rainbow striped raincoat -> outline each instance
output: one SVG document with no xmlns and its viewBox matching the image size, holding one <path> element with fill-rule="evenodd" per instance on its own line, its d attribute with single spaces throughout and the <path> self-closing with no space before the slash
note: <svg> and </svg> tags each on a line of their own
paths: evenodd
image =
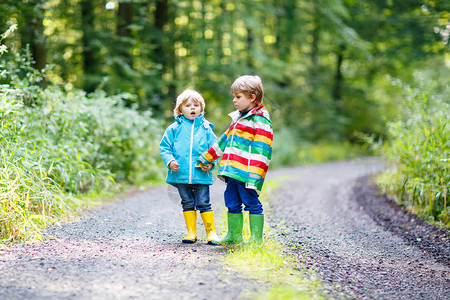
<svg viewBox="0 0 450 300">
<path fill-rule="evenodd" d="M 260 105 L 252 109 L 245 115 L 240 117 L 240 111 L 235 111 L 229 114 L 232 120 L 231 124 L 227 130 L 209 150 L 198 159 L 204 165 L 214 161 L 222 156 L 218 171 L 218 177 L 224 181 L 227 176 L 246 183 L 246 187 L 255 190 L 259 194 L 261 191 L 271 158 L 272 154 L 273 132 L 272 123 L 268 112 L 264 106 Z"/>
</svg>

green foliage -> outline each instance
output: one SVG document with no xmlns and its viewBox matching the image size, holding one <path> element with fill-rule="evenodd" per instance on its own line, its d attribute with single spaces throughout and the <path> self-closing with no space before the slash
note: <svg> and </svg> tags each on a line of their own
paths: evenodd
<svg viewBox="0 0 450 300">
<path fill-rule="evenodd" d="M 208 105 L 208 116 L 215 125 L 226 121 L 222 118 L 232 108 L 229 86 L 237 76 L 250 73 L 257 74 L 264 79 L 265 101 L 274 117 L 274 125 L 277 130 L 287 127 L 297 131 L 300 139 L 309 142 L 326 140 L 355 142 L 355 134 L 360 132 L 382 136 L 386 129 L 385 122 L 397 109 L 396 95 L 387 84 L 389 75 L 407 82 L 412 79 L 413 70 L 431 60 L 442 65 L 448 59 L 449 35 L 448 20 L 450 6 L 443 1 L 403 1 L 367 0 L 359 1 L 329 0 L 315 1 L 297 0 L 237 1 L 109 1 L 107 6 L 100 0 L 81 1 L 43 0 L 25 1 L 3 0 L 0 15 L 0 30 L 8 28 L 11 23 L 19 23 L 19 30 L 9 43 L 17 48 L 25 48 L 29 44 L 32 66 L 39 69 L 47 62 L 53 65 L 43 83 L 64 84 L 66 91 L 78 88 L 86 91 L 103 90 L 109 95 L 126 92 L 137 96 L 126 100 L 127 106 L 137 102 L 140 109 L 153 109 L 160 115 L 168 116 L 177 94 L 186 87 L 195 88 L 204 95 Z"/>
<path fill-rule="evenodd" d="M 48 69 L 38 70 L 34 68 L 29 47 L 24 49 L 23 54 L 13 49 L 5 59 L 0 62 L 0 70 L 3 70 L 3 74 L 0 78 L 0 83 L 6 83 L 8 87 L 15 90 L 15 96 L 24 104 L 28 106 L 35 104 L 37 98 L 40 93 L 40 89 L 39 84 L 45 80 L 46 76 L 45 74 Z"/>
<path fill-rule="evenodd" d="M 287 166 L 292 166 L 316 163 L 321 163 L 331 161 L 341 160 L 364 156 L 370 154 L 370 150 L 366 146 L 361 144 L 339 141 L 334 142 L 330 141 L 325 141 L 312 143 L 300 138 L 295 130 L 288 128 L 284 128 L 274 134 L 274 144 L 271 168 L 277 168 Z"/>
<path fill-rule="evenodd" d="M 0 92 L 0 156 L 0 240 L 5 241 L 25 240 L 39 233 L 39 226 L 50 223 L 63 214 L 68 212 L 75 199 L 69 195 L 64 196 L 61 190 L 48 176 L 48 169 L 29 147 L 25 132 L 25 119 L 24 108 L 21 102 L 16 101 L 15 89 L 2 86 Z"/>
<path fill-rule="evenodd" d="M 450 210 L 449 206 L 450 184 L 450 105 L 448 97 L 450 91 L 448 86 L 436 94 L 430 94 L 426 92 L 427 86 L 423 86 L 419 89 L 411 90 L 404 104 L 403 117 L 401 121 L 391 123 L 389 127 L 389 140 L 382 150 L 393 166 L 379 178 L 379 184 L 399 202 L 410 208 L 415 212 L 429 219 L 450 225 Z"/>
<path fill-rule="evenodd" d="M 135 108 L 126 107 L 123 100 L 133 96 L 126 94 L 109 97 L 100 92 L 86 96 L 84 92 L 75 92 L 67 93 L 55 86 L 44 90 L 34 84 L 39 81 L 30 82 L 30 73 L 16 72 L 28 68 L 27 56 L 21 56 L 19 60 L 8 62 L 2 66 L 10 66 L 6 73 L 8 84 L 0 85 L 0 241 L 21 241 L 40 237 L 40 227 L 53 223 L 74 213 L 80 208 L 88 205 L 84 198 L 83 193 L 108 189 L 114 181 L 138 184 L 161 179 L 163 169 L 161 165 L 157 148 L 162 131 L 160 124 L 152 118 L 150 112 L 140 112 Z M 17 61 L 23 62 L 22 66 L 16 65 Z"/>
<path fill-rule="evenodd" d="M 319 163 L 349 159 L 369 155 L 370 153 L 367 148 L 363 145 L 355 144 L 348 142 L 321 142 L 314 144 L 308 145 L 303 149 L 299 151 L 300 162 L 303 164 L 310 163 Z"/>
<path fill-rule="evenodd" d="M 126 94 L 108 97 L 104 93 L 98 92 L 87 97 L 83 92 L 72 93 L 67 95 L 58 88 L 49 88 L 44 91 L 39 98 L 39 105 L 27 109 L 27 131 L 34 143 L 33 148 L 38 149 L 40 156 L 44 157 L 47 164 L 56 164 L 53 168 L 56 181 L 68 191 L 76 193 L 102 182 L 107 182 L 106 177 L 113 177 L 117 180 L 139 183 L 157 177 L 158 159 L 155 153 L 156 142 L 160 137 L 161 132 L 159 123 L 152 119 L 150 112 L 142 113 L 134 109 L 125 107 L 123 99 L 131 96 Z"/>
</svg>

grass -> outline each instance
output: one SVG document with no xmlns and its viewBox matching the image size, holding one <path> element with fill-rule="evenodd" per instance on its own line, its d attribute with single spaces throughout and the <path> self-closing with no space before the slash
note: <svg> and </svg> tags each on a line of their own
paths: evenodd
<svg viewBox="0 0 450 300">
<path fill-rule="evenodd" d="M 441 226 L 450 227 L 450 207 L 449 203 L 450 187 L 450 103 L 441 99 L 437 95 L 428 96 L 426 92 L 420 91 L 411 91 L 408 100 L 405 104 L 405 115 L 402 120 L 389 124 L 389 140 L 381 149 L 383 153 L 391 163 L 391 167 L 378 178 L 377 182 L 383 191 L 414 213 L 430 222 Z"/>
<path fill-rule="evenodd" d="M 39 102 L 33 106 L 27 106 L 17 99 L 21 91 L 10 86 L 0 86 L 0 244 L 35 241 L 42 239 L 42 228 L 78 215 L 83 209 L 97 207 L 100 198 L 107 192 L 109 196 L 121 192 L 125 185 L 135 186 L 162 179 L 163 170 L 157 150 L 161 128 L 158 122 L 149 115 L 124 106 L 121 98 L 109 97 L 100 93 L 88 98 L 81 92 L 71 96 L 59 89 L 40 90 L 35 96 Z M 116 116 L 111 120 L 110 115 Z"/>
<path fill-rule="evenodd" d="M 320 280 L 305 279 L 304 274 L 308 271 L 298 268 L 297 260 L 293 256 L 288 254 L 283 245 L 267 236 L 263 245 L 243 245 L 231 247 L 226 255 L 224 263 L 227 267 L 231 268 L 244 274 L 249 278 L 257 280 L 263 287 L 261 293 L 251 298 L 258 299 L 320 299 L 324 298 L 320 290 Z"/>
<path fill-rule="evenodd" d="M 265 226 L 264 230 L 265 234 L 263 245 L 248 244 L 227 246 L 228 250 L 224 260 L 224 266 L 245 274 L 250 279 L 257 280 L 263 287 L 258 295 L 244 295 L 256 299 L 323 299 L 324 297 L 319 280 L 304 279 L 305 272 L 309 272 L 312 278 L 314 277 L 313 271 L 301 268 L 296 258 L 288 253 L 286 246 L 272 238 L 269 227 Z M 270 193 L 285 180 L 291 177 L 286 176 L 274 179 L 266 182 L 262 194 L 260 198 L 264 205 L 265 201 L 270 199 Z M 248 222 L 248 213 L 244 213 L 244 227 L 243 231 L 244 241 L 250 237 L 250 232 Z"/>
<path fill-rule="evenodd" d="M 39 82 L 45 79 L 44 71 L 34 69 L 28 48 L 24 53 L 17 53 L 11 49 L 13 55 L 7 60 L 0 60 L 0 131 L 0 246 L 6 246 L 11 243 L 27 242 L 42 239 L 42 228 L 60 222 L 77 215 L 86 208 L 95 208 L 107 198 L 111 198 L 125 190 L 163 178 L 163 165 L 160 158 L 158 148 L 160 137 L 163 131 L 160 121 L 153 117 L 150 111 L 139 111 L 136 105 L 126 105 L 136 96 L 128 94 L 110 96 L 100 91 L 87 95 L 82 91 L 65 91 L 63 87 L 55 85 L 45 88 L 39 87 Z M 7 37 L 16 27 L 12 25 L 8 31 L 0 35 L 0 41 Z M 7 50 L 3 45 L 0 50 L 0 55 Z"/>
<path fill-rule="evenodd" d="M 312 143 L 301 140 L 295 138 L 295 134 L 291 128 L 285 128 L 275 133 L 276 141 L 283 141 L 278 143 L 274 143 L 273 155 L 271 163 L 271 168 L 280 168 L 288 166 L 294 166 L 348 159 L 370 155 L 370 151 L 366 145 L 354 144 L 344 141 L 335 142 L 325 141 Z"/>
<path fill-rule="evenodd" d="M 352 144 L 349 142 L 341 142 L 337 143 L 325 142 L 320 143 L 312 144 L 303 149 L 299 150 L 298 156 L 300 164 L 319 163 L 323 163 L 325 162 L 342 160 L 359 157 L 366 156 L 370 153 L 364 145 Z"/>
</svg>

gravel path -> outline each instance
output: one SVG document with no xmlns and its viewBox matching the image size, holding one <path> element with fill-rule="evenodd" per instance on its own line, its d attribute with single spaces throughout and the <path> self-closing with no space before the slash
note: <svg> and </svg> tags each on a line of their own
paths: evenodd
<svg viewBox="0 0 450 300">
<path fill-rule="evenodd" d="M 0 299 L 178 299 L 230 299 L 245 298 L 258 290 L 257 284 L 230 270 L 224 268 L 220 261 L 225 248 L 206 245 L 206 235 L 200 216 L 198 222 L 198 235 L 204 240 L 192 245 L 182 244 L 181 239 L 186 233 L 181 206 L 175 202 L 171 189 L 160 187 L 137 193 L 126 198 L 108 205 L 102 209 L 88 213 L 82 220 L 49 229 L 47 234 L 51 239 L 39 244 L 20 245 L 7 250 L 0 258 L 0 277 L 5 279 L 0 282 Z M 213 192 L 213 207 L 222 207 L 221 202 L 224 186 L 217 179 Z"/>
<path fill-rule="evenodd" d="M 279 193 L 272 196 L 270 208 L 273 228 L 277 238 L 289 246 L 290 252 L 298 258 L 300 268 L 308 267 L 314 269 L 325 284 L 329 285 L 328 292 L 333 298 L 360 299 L 450 299 L 450 236 L 448 231 L 440 230 L 419 220 L 382 196 L 378 195 L 377 190 L 369 184 L 368 179 L 360 177 L 379 171 L 380 165 L 376 160 L 332 163 L 281 171 L 284 175 L 290 174 L 293 178 L 285 183 Z"/>
<path fill-rule="evenodd" d="M 107 205 L 102 209 L 87 213 L 81 220 L 49 228 L 47 235 L 52 238 L 42 243 L 19 245 L 6 250 L 0 257 L 0 299 L 253 299 L 261 290 L 263 284 L 222 266 L 221 261 L 227 249 L 206 245 L 203 224 L 198 220 L 199 235 L 203 240 L 193 245 L 181 244 L 180 239 L 186 234 L 181 208 L 167 187 L 159 187 L 131 195 L 122 200 Z M 283 242 L 292 254 L 298 257 L 299 268 L 308 267 L 315 269 L 326 285 L 330 297 L 364 299 L 448 299 L 450 291 L 449 243 L 444 234 L 416 220 L 396 207 L 383 202 L 384 208 L 380 214 L 379 201 L 387 201 L 378 195 L 361 177 L 377 172 L 381 167 L 376 160 L 367 159 L 358 161 L 334 163 L 269 172 L 271 178 L 288 175 L 289 179 L 271 196 L 271 204 L 265 207 L 271 235 Z M 217 214 L 224 211 L 223 200 L 224 186 L 218 179 L 212 189 L 213 206 Z M 405 232 L 405 219 L 411 231 Z"/>
</svg>

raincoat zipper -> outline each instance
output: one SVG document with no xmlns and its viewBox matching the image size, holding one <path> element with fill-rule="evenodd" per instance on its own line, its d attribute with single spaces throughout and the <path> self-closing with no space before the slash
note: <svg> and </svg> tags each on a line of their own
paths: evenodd
<svg viewBox="0 0 450 300">
<path fill-rule="evenodd" d="M 193 138 L 195 122 L 195 118 L 192 124 L 191 132 L 190 145 L 189 162 L 189 184 L 192 184 L 192 160 L 193 142 Z"/>
<path fill-rule="evenodd" d="M 250 160 L 251 154 L 251 152 L 252 146 L 249 146 L 249 156 L 248 161 L 247 172 L 250 172 L 250 164 L 251 158 Z"/>
</svg>

